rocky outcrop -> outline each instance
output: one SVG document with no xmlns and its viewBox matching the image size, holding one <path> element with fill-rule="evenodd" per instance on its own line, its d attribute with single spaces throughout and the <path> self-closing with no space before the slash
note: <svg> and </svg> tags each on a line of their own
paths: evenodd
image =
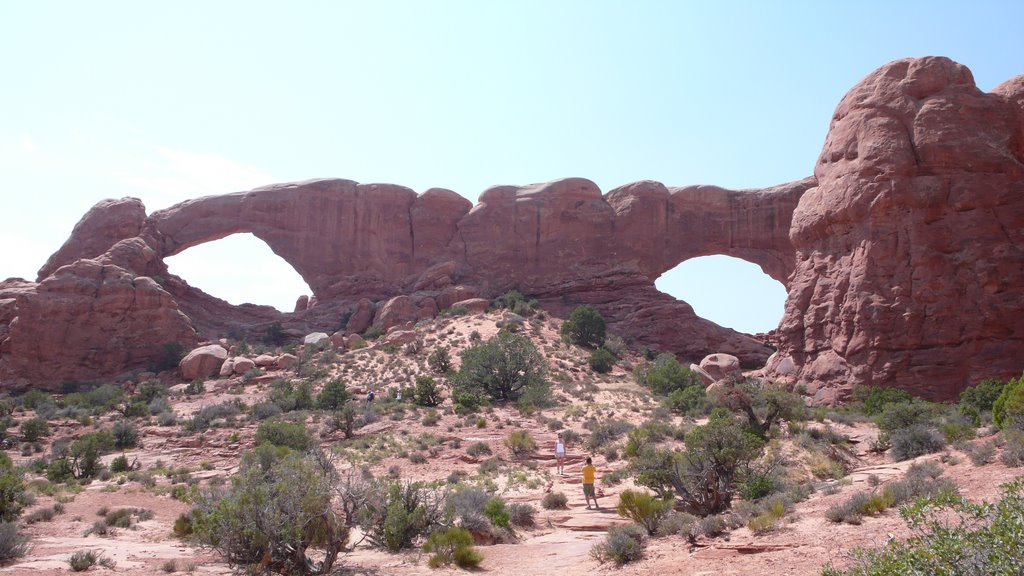
<svg viewBox="0 0 1024 576">
<path fill-rule="evenodd" d="M 968 383 L 1020 374 L 1024 352 L 1024 168 L 1024 76 L 1008 81 L 989 94 L 979 91 L 968 68 L 944 58 L 898 60 L 875 71 L 853 88 L 838 105 L 814 174 L 818 184 L 804 194 L 794 214 L 789 236 L 796 251 L 796 264 L 778 336 L 780 348 L 768 370 L 806 384 L 820 402 L 842 398 L 854 383 L 894 386 L 934 399 L 952 399 Z"/>
<path fill-rule="evenodd" d="M 211 344 L 193 349 L 179 362 L 179 368 L 182 378 L 189 380 L 208 377 L 218 373 L 222 366 L 228 359 L 228 351 L 218 344 Z"/>
<path fill-rule="evenodd" d="M 475 206 L 448 189 L 431 189 L 419 195 L 402 186 L 333 179 L 273 185 L 249 191 L 191 200 L 146 216 L 138 200 L 105 201 L 94 207 L 40 272 L 40 283 L 11 298 L 0 298 L 0 379 L 53 385 L 57 378 L 96 376 L 143 365 L 167 338 L 184 343 L 226 336 L 259 338 L 271 332 L 298 339 L 311 332 L 362 332 L 372 325 L 387 330 L 427 318 L 459 302 L 516 289 L 563 316 L 580 303 L 597 306 L 614 332 L 692 362 L 714 351 L 736 356 L 743 368 L 761 367 L 773 351 L 764 342 L 697 317 L 690 306 L 656 290 L 654 280 L 683 261 L 717 253 L 751 261 L 790 290 L 784 320 L 772 337 L 780 347 L 765 372 L 784 379 L 804 382 L 819 401 L 832 401 L 853 383 L 896 385 L 933 398 L 949 398 L 969 382 L 1019 373 L 1024 334 L 1019 286 L 1024 278 L 1022 160 L 1024 156 L 1024 79 L 1012 79 L 988 95 L 977 90 L 968 69 L 941 57 L 890 63 L 863 80 L 841 101 L 813 177 L 765 189 L 729 190 L 713 186 L 670 187 L 652 180 L 632 183 L 603 194 L 593 182 L 579 177 L 526 186 L 496 186 L 485 191 Z M 266 306 L 234 306 L 205 294 L 167 272 L 163 260 L 190 247 L 244 231 L 262 239 L 304 278 L 314 294 L 286 315 Z M 95 317 L 98 284 L 121 295 L 99 315 L 119 319 L 109 334 L 84 324 L 74 336 L 50 319 Z M 92 270 L 107 270 L 99 281 Z"/>
</svg>

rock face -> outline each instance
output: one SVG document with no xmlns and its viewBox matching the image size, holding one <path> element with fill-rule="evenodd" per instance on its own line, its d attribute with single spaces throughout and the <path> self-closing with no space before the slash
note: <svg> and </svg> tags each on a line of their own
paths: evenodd
<svg viewBox="0 0 1024 576">
<path fill-rule="evenodd" d="M 149 363 L 167 339 L 191 345 L 200 337 L 213 340 L 232 332 L 258 340 L 270 332 L 298 338 L 313 332 L 362 332 L 372 325 L 385 330 L 424 319 L 472 297 L 490 299 L 514 287 L 562 316 L 583 302 L 599 308 L 613 332 L 692 362 L 714 351 L 736 356 L 743 368 L 761 367 L 774 350 L 761 341 L 697 317 L 690 306 L 656 290 L 654 280 L 683 261 L 717 253 L 750 260 L 789 289 L 785 318 L 771 340 L 780 347 L 765 371 L 778 377 L 805 383 L 820 402 L 834 399 L 853 383 L 896 385 L 933 398 L 948 398 L 971 381 L 1020 373 L 1024 339 L 1024 302 L 1017 289 L 1024 279 L 1024 189 L 1024 77 L 1005 82 L 991 94 L 980 93 L 966 68 L 941 57 L 893 62 L 870 75 L 842 99 L 813 177 L 765 189 L 729 190 L 713 186 L 669 187 L 651 180 L 632 183 L 603 194 L 593 182 L 579 177 L 526 186 L 496 186 L 485 191 L 475 206 L 450 190 L 431 189 L 419 195 L 401 186 L 332 179 L 273 185 L 245 192 L 195 199 L 148 215 L 136 199 L 101 202 L 82 219 L 69 240 L 42 268 L 38 282 L 6 297 L 0 285 L 0 381 L 54 385 L 67 378 L 97 377 Z M 304 278 L 314 294 L 289 314 L 254 305 L 234 306 L 202 293 L 168 272 L 162 260 L 193 246 L 245 231 L 263 240 Z M 119 294 L 97 310 L 97 285 Z M 104 331 L 92 328 L 96 316 L 107 318 Z"/>
<path fill-rule="evenodd" d="M 769 368 L 805 383 L 821 402 L 840 397 L 855 383 L 895 386 L 934 399 L 952 399 L 969 382 L 1020 374 L 1024 352 L 1024 122 L 1024 77 L 1017 77 L 987 94 L 979 91 L 968 68 L 944 58 L 898 60 L 875 71 L 853 88 L 838 105 L 814 174 L 819 185 L 806 191 L 793 215 L 790 237 L 796 252 L 796 264 L 779 332 L 780 349 Z"/>
</svg>

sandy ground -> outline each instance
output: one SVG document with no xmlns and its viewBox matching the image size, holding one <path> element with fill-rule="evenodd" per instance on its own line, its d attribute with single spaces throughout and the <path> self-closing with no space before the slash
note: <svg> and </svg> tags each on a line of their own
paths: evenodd
<svg viewBox="0 0 1024 576">
<path fill-rule="evenodd" d="M 557 326 L 548 322 L 530 331 L 551 364 L 556 393 L 572 402 L 530 418 L 511 408 L 492 409 L 481 414 L 485 423 L 457 415 L 444 405 L 438 408 L 440 420 L 432 426 L 421 422 L 428 410 L 403 404 L 400 417 L 386 416 L 358 431 L 357 438 L 372 439 L 367 445 L 342 452 L 380 477 L 398 469 L 403 478 L 432 480 L 446 478 L 455 470 L 474 476 L 484 458 L 467 455 L 467 447 L 480 441 L 508 463 L 507 469 L 491 477 L 494 488 L 508 501 L 531 503 L 538 509 L 535 528 L 517 530 L 516 542 L 480 546 L 484 560 L 479 571 L 493 574 L 582 576 L 594 573 L 723 575 L 758 574 L 789 575 L 819 574 L 826 562 L 845 563 L 845 554 L 854 547 L 882 545 L 890 537 L 904 538 L 908 532 L 895 509 L 857 525 L 830 523 L 824 511 L 856 492 L 872 490 L 867 479 L 875 475 L 883 483 L 900 478 L 912 462 L 891 463 L 864 450 L 877 431 L 869 424 L 832 426 L 855 441 L 852 457 L 856 467 L 847 475 L 839 492 L 828 496 L 820 490 L 795 506 L 775 531 L 759 536 L 742 527 L 724 536 L 691 543 L 679 536 L 651 539 L 643 560 L 620 568 L 598 564 L 589 553 L 610 526 L 626 522 L 613 511 L 620 492 L 631 484 L 599 485 L 601 510 L 586 510 L 581 487 L 582 447 L 570 445 L 565 475 L 555 474 L 553 419 L 586 437 L 583 422 L 589 417 L 625 419 L 640 423 L 657 404 L 633 382 L 628 370 L 618 367 L 611 375 L 594 377 L 580 352 L 558 343 Z M 96 550 L 117 562 L 115 568 L 92 567 L 91 573 L 156 574 L 171 560 L 177 573 L 231 574 L 215 553 L 173 537 L 173 521 L 190 506 L 169 497 L 170 479 L 161 475 L 152 489 L 131 481 L 118 485 L 116 475 L 106 482 L 95 481 L 76 495 L 64 494 L 65 510 L 54 519 L 23 526 L 33 545 L 27 557 L 0 568 L 0 573 L 42 575 L 69 573 L 68 559 L 75 550 Z M 373 388 L 385 399 L 400 385 L 410 385 L 414 375 L 425 373 L 425 357 L 436 345 L 451 345 L 454 360 L 476 331 L 484 340 L 496 332 L 497 314 L 459 319 L 441 319 L 425 329 L 422 353 L 368 349 L 343 354 L 326 366 L 332 374 L 344 378 L 355 394 Z M 144 426 L 142 447 L 126 453 L 146 470 L 160 461 L 169 466 L 189 468 L 188 476 L 201 483 L 236 472 L 241 453 L 252 447 L 256 424 L 244 420 L 197 435 L 181 435 L 179 427 Z M 358 573 L 408 575 L 457 573 L 458 569 L 430 569 L 421 551 L 389 554 L 361 546 L 345 556 L 343 564 Z M 996 499 L 999 485 L 1022 474 L 996 462 L 979 467 L 954 451 L 958 463 L 943 463 L 945 475 L 956 480 L 963 494 L 974 500 Z M 208 381 L 206 394 L 173 400 L 178 417 L 187 416 L 204 406 L 235 399 L 251 404 L 264 399 L 274 378 L 291 374 L 275 373 L 243 384 L 237 379 Z M 139 507 L 154 511 L 154 518 L 106 536 L 86 535 L 101 508 Z M 538 443 L 535 453 L 517 459 L 503 442 L 512 430 L 528 430 Z M 58 435 L 76 436 L 109 423 L 110 417 L 85 429 L 70 420 L 55 427 Z M 567 510 L 543 510 L 539 501 L 551 491 L 567 494 Z M 603 454 L 594 454 L 601 476 L 625 465 L 622 460 L 608 461 Z M 338 432 L 320 437 L 325 450 L 344 444 Z M 40 495 L 26 513 L 53 505 L 54 497 Z M 424 463 L 414 465 L 406 455 L 416 451 L 429 455 Z M 306 425 L 319 432 L 323 425 L 315 416 Z M 11 458 L 23 462 L 39 455 L 27 457 L 12 449 Z M 921 458 L 938 460 L 938 454 Z"/>
</svg>

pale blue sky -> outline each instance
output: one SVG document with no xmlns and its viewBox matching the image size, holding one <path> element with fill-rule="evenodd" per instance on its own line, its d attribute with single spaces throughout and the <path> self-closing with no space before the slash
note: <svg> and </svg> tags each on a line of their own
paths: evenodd
<svg viewBox="0 0 1024 576">
<path fill-rule="evenodd" d="M 907 56 L 946 55 L 970 67 L 984 91 L 1024 71 L 1024 2 L 493 2 L 61 2 L 0 0 L 0 172 L 3 178 L 0 275 L 31 278 L 89 207 L 106 197 L 138 196 L 151 211 L 191 197 L 236 191 L 271 182 L 326 177 L 403 184 L 419 191 L 435 186 L 448 187 L 473 200 L 491 184 L 527 184 L 569 176 L 590 177 L 605 191 L 632 180 L 655 179 L 670 185 L 709 183 L 730 187 L 762 187 L 810 175 L 836 103 L 858 79 L 890 60 Z M 192 249 L 169 261 L 172 271 L 211 293 L 237 303 L 246 300 L 288 308 L 305 288 L 290 268 L 252 237 L 238 236 Z M 751 265 L 729 266 L 720 258 L 688 262 L 674 280 L 664 276 L 658 287 L 690 302 L 704 317 L 747 331 L 764 331 L 778 324 L 785 292 Z"/>
</svg>

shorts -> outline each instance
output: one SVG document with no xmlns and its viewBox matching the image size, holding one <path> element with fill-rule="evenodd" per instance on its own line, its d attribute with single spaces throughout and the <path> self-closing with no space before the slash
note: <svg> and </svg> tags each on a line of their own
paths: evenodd
<svg viewBox="0 0 1024 576">
<path fill-rule="evenodd" d="M 583 484 L 583 490 L 585 498 L 589 497 L 590 498 L 595 498 L 596 500 L 596 495 L 595 488 L 594 484 Z"/>
</svg>

